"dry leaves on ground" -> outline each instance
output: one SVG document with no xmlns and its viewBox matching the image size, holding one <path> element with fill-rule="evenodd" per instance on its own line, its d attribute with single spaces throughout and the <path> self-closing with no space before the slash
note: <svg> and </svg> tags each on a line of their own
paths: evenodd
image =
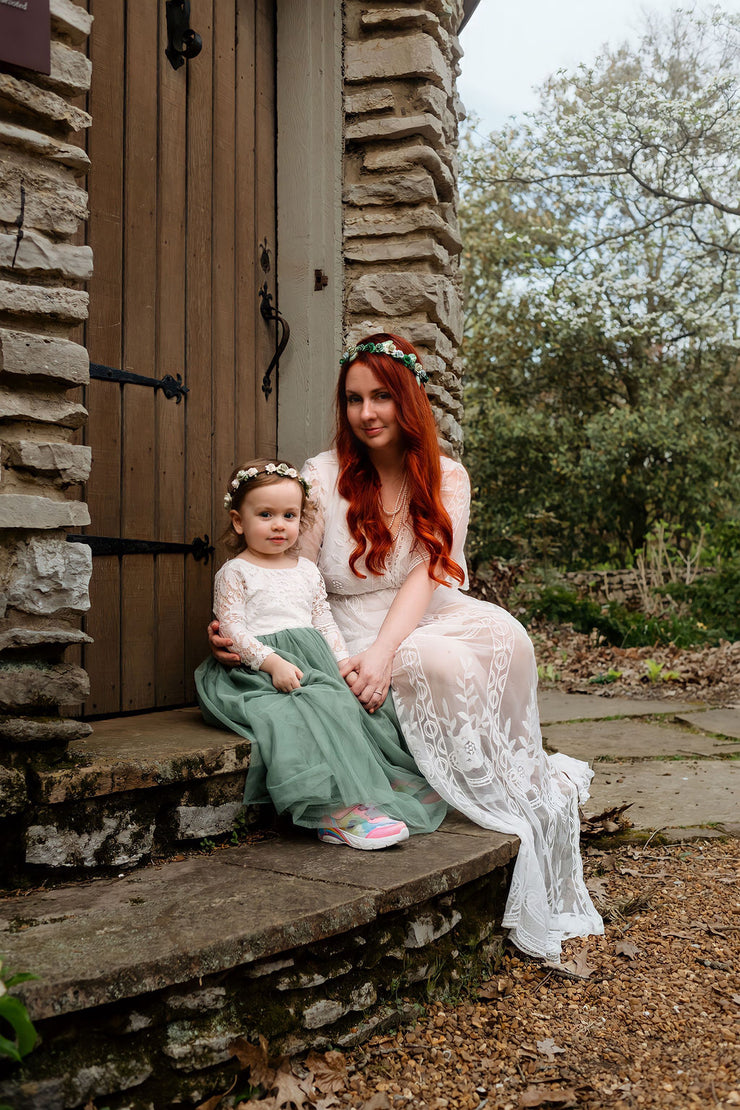
<svg viewBox="0 0 740 1110">
<path fill-rule="evenodd" d="M 673 645 L 621 648 L 598 642 L 598 636 L 575 632 L 570 625 L 540 625 L 531 633 L 543 685 L 571 692 L 648 698 L 663 697 L 689 698 L 715 704 L 740 701 L 740 641 L 680 650 Z"/>
<path fill-rule="evenodd" d="M 281 1087 L 268 1074 L 288 1065 L 296 1082 L 295 1110 L 397 1110 L 519 1110 L 526 1107 L 577 1107 L 581 1110 L 726 1110 L 740 1106 L 740 972 L 740 844 L 735 840 L 710 840 L 688 844 L 621 848 L 609 853 L 586 848 L 584 863 L 587 880 L 607 923 L 605 936 L 569 942 L 561 965 L 549 966 L 509 951 L 498 974 L 461 1002 L 430 1002 L 413 1027 L 378 1036 L 350 1053 L 313 1054 L 304 1061 L 269 1061 L 266 1045 L 255 1060 L 266 1097 L 244 1104 L 245 1110 L 278 1110 Z"/>
</svg>

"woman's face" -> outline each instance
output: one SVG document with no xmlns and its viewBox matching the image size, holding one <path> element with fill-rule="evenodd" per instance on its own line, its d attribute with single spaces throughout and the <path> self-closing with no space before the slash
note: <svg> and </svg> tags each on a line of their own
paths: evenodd
<svg viewBox="0 0 740 1110">
<path fill-rule="evenodd" d="M 399 446 L 402 441 L 402 432 L 397 420 L 397 410 L 395 402 L 386 387 L 375 375 L 368 365 L 357 359 L 350 366 L 345 382 L 346 413 L 351 430 L 357 439 L 372 451 Z"/>
</svg>

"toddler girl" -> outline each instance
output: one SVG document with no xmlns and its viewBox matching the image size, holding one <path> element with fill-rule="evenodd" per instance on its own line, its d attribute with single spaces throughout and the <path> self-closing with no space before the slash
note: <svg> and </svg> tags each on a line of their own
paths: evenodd
<svg viewBox="0 0 740 1110">
<path fill-rule="evenodd" d="M 317 828 L 320 840 L 365 849 L 381 848 L 401 842 L 411 833 L 434 831 L 442 821 L 447 807 L 421 777 L 404 744 L 391 699 L 370 716 L 341 677 L 337 664 L 350 656 L 330 612 L 323 580 L 315 564 L 291 551 L 312 514 L 308 483 L 289 463 L 254 459 L 232 473 L 224 503 L 231 517 L 225 540 L 236 555 L 219 570 L 215 578 L 214 611 L 222 635 L 231 639 L 243 665 L 226 669 L 210 657 L 194 673 L 199 702 L 205 719 L 252 740 L 251 760 L 245 791 L 245 803 L 272 801 L 279 812 L 288 811 L 296 824 Z"/>
</svg>

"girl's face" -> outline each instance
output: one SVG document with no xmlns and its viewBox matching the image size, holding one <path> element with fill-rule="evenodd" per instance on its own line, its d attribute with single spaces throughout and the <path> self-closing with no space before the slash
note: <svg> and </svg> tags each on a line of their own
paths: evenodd
<svg viewBox="0 0 740 1110">
<path fill-rule="evenodd" d="M 243 534 L 249 552 L 260 557 L 278 556 L 292 547 L 298 539 L 302 504 L 302 488 L 296 480 L 287 478 L 273 484 L 253 488 L 246 493 L 238 510 L 231 509 L 230 514 L 234 528 L 238 534 Z"/>
<path fill-rule="evenodd" d="M 357 359 L 350 367 L 345 380 L 346 413 L 351 430 L 357 439 L 372 451 L 402 445 L 402 432 L 397 419 L 397 407 L 387 388 L 374 374 L 368 365 Z"/>
</svg>

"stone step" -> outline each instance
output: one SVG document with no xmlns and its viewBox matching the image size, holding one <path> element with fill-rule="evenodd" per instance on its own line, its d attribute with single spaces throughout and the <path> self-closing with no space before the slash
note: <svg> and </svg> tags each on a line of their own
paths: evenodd
<svg viewBox="0 0 740 1110">
<path fill-rule="evenodd" d="M 245 815 L 241 804 L 251 744 L 239 736 L 205 724 L 197 707 L 96 721 L 92 734 L 69 744 L 64 764 L 53 769 L 31 772 L 28 787 L 31 803 L 25 825 L 18 824 L 20 863 L 33 872 L 61 876 L 117 868 L 129 868 L 171 851 L 176 845 L 220 836 L 257 819 L 257 811 Z"/>
<path fill-rule="evenodd" d="M 159 1110 L 166 1106 L 190 1106 L 228 1087 L 237 1067 L 228 1049 L 233 1037 L 267 1037 L 272 1050 L 291 1052 L 357 1043 L 383 1025 L 409 1016 L 415 1000 L 431 997 L 452 980 L 493 970 L 502 950 L 500 922 L 518 840 L 480 828 L 453 814 L 436 834 L 414 837 L 396 848 L 366 853 L 323 844 L 302 829 L 251 844 L 137 869 L 119 878 L 99 878 L 0 900 L 0 952 L 11 971 L 33 971 L 39 978 L 17 987 L 43 1039 L 21 1066 L 0 1064 L 0 1098 L 19 1110 L 68 1110 L 93 1100 L 114 1110 Z"/>
</svg>

